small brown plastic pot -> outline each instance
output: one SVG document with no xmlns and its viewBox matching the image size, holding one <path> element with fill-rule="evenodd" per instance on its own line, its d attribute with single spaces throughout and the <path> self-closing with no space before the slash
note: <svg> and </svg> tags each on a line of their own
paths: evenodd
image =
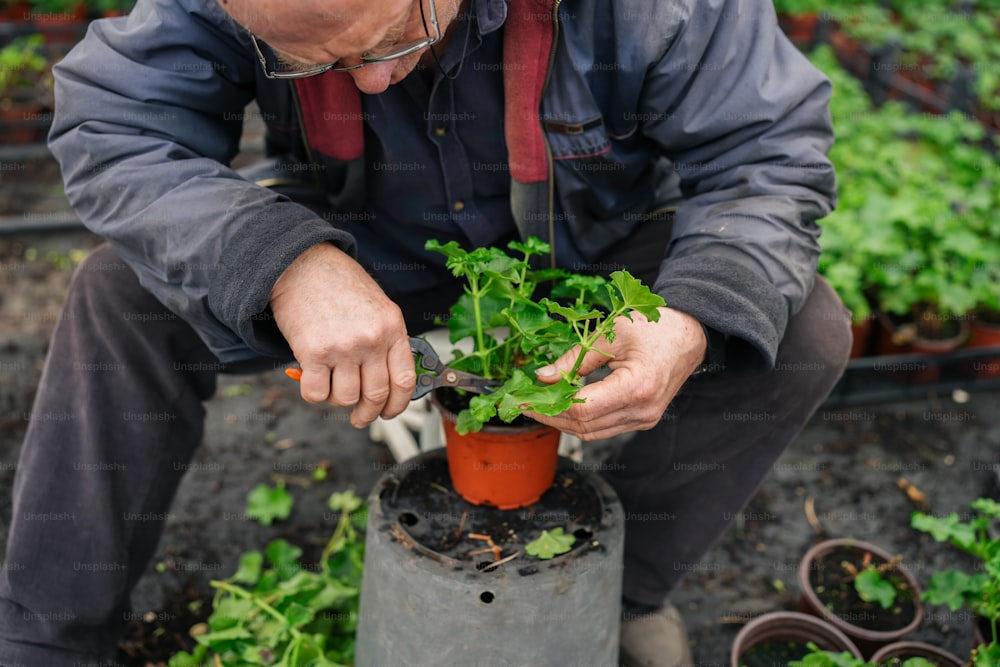
<svg viewBox="0 0 1000 667">
<path fill-rule="evenodd" d="M 880 665 L 887 663 L 894 658 L 899 659 L 900 664 L 906 659 L 918 657 L 924 658 L 938 667 L 962 667 L 967 663 L 957 656 L 934 645 L 922 642 L 908 641 L 892 643 L 883 647 L 873 654 L 870 661 Z"/>
<path fill-rule="evenodd" d="M 441 404 L 436 392 L 432 396 L 432 402 L 441 413 L 444 427 L 448 466 L 454 488 L 462 498 L 475 505 L 489 505 L 503 510 L 514 509 L 533 504 L 551 487 L 555 477 L 558 461 L 558 450 L 561 433 L 556 429 L 536 422 L 525 426 L 484 426 L 481 431 L 460 435 L 456 430 L 457 415 Z"/>
<path fill-rule="evenodd" d="M 974 614 L 972 618 L 973 628 L 973 635 L 974 643 L 973 648 L 992 642 L 992 627 L 988 618 Z"/>
<path fill-rule="evenodd" d="M 857 658 L 862 657 L 858 648 L 843 632 L 824 620 L 804 613 L 782 611 L 764 614 L 747 623 L 739 632 L 734 640 L 731 651 L 731 667 L 739 667 L 743 655 L 753 647 L 766 641 L 793 642 L 805 645 L 811 642 L 816 644 L 820 649 L 837 652 L 847 651 Z"/>
<path fill-rule="evenodd" d="M 905 579 L 911 592 L 914 609 L 913 618 L 901 628 L 889 631 L 881 631 L 871 630 L 843 619 L 825 606 L 814 589 L 809 576 L 810 572 L 816 569 L 816 563 L 829 554 L 839 551 L 859 553 L 870 553 L 877 564 L 887 562 L 893 558 L 888 552 L 868 542 L 847 538 L 824 540 L 810 548 L 799 562 L 798 581 L 801 595 L 799 605 L 801 610 L 825 620 L 848 636 L 867 658 L 883 646 L 899 641 L 906 635 L 918 628 L 924 617 L 924 607 L 920 600 L 921 590 L 915 578 L 902 565 L 895 569 Z"/>
<path fill-rule="evenodd" d="M 995 348 L 1000 349 L 1000 322 L 993 322 L 980 317 L 970 324 L 970 337 L 967 345 L 971 348 Z M 988 357 L 982 362 L 975 364 L 974 371 L 977 376 L 989 378 L 1000 377 L 1000 355 L 993 357 Z"/>
</svg>

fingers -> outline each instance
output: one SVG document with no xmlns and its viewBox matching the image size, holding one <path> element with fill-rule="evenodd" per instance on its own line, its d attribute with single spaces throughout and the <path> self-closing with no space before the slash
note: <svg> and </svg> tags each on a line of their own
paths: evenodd
<svg viewBox="0 0 1000 667">
<path fill-rule="evenodd" d="M 325 402 L 338 407 L 354 407 L 351 416 L 351 424 L 357 428 L 362 428 L 372 423 L 377 417 L 392 418 L 404 411 L 409 404 L 416 382 L 416 375 L 408 342 L 404 338 L 391 347 L 383 363 L 376 358 L 361 365 L 349 362 L 336 364 L 332 369 L 324 366 L 303 367 L 301 377 L 301 393 L 304 399 L 312 403 Z"/>
<path fill-rule="evenodd" d="M 661 392 L 649 383 L 637 382 L 635 374 L 624 368 L 619 368 L 601 381 L 585 386 L 577 395 L 585 402 L 575 404 L 568 410 L 556 416 L 550 416 L 527 413 L 531 418 L 586 441 L 608 438 L 627 432 L 652 429 L 660 422 L 673 393 L 667 398 L 653 395 Z M 644 390 L 635 387 L 649 387 Z"/>
<path fill-rule="evenodd" d="M 311 403 L 319 403 L 326 402 L 330 396 L 331 382 L 331 369 L 324 365 L 316 364 L 300 364 L 301 368 L 300 387 L 300 393 L 303 399 Z"/>
<path fill-rule="evenodd" d="M 362 428 L 372 423 L 377 417 L 392 418 L 401 413 L 409 404 L 416 382 L 416 376 L 412 354 L 407 340 L 401 340 L 390 348 L 384 364 L 374 363 L 365 364 L 360 370 L 360 396 L 351 416 L 351 424 L 357 428 Z M 353 405 L 348 402 L 342 405 Z"/>
<path fill-rule="evenodd" d="M 355 405 L 354 409 L 351 414 L 351 423 L 356 428 L 363 428 L 375 420 L 381 413 L 390 394 L 388 368 L 383 364 L 376 364 L 368 363 L 361 367 L 359 372 L 354 372 L 354 378 L 361 380 L 355 387 L 359 390 L 355 395 L 357 400 L 353 403 L 346 402 L 341 405 Z M 334 387 L 340 374 L 339 368 L 334 375 Z"/>
<path fill-rule="evenodd" d="M 390 348 L 388 355 L 389 385 L 390 392 L 380 415 L 387 419 L 394 417 L 403 412 L 409 405 L 416 383 L 416 373 L 413 356 L 408 339 L 402 339 Z"/>
<path fill-rule="evenodd" d="M 540 381 L 550 384 L 558 381 L 565 373 L 569 373 L 577 361 L 581 351 L 580 346 L 575 346 L 550 365 L 541 368 L 536 371 L 536 376 Z M 585 356 L 578 370 L 579 376 L 586 376 L 598 368 L 608 363 L 612 357 L 608 356 L 611 347 L 603 340 Z"/>
</svg>

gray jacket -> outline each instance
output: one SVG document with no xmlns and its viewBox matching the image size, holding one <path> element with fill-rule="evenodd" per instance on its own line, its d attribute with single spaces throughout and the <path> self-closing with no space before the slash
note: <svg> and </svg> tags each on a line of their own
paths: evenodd
<svg viewBox="0 0 1000 667">
<path fill-rule="evenodd" d="M 509 154 L 512 210 L 521 232 L 554 240 L 551 224 L 556 215 L 566 222 L 580 251 L 592 259 L 630 234 L 649 212 L 675 210 L 675 221 L 655 288 L 674 307 L 736 340 L 728 365 L 755 370 L 771 368 L 787 323 L 812 289 L 818 252 L 816 220 L 829 213 L 835 201 L 835 177 L 826 153 L 833 140 L 828 108 L 830 83 L 781 35 L 769 0 L 509 0 L 504 28 L 504 65 L 522 74 L 505 80 L 505 125 Z M 255 97 L 268 127 L 268 151 L 292 155 L 315 177 L 332 209 L 345 214 L 364 210 L 364 153 L 359 95 L 344 75 L 326 75 L 293 83 L 264 79 L 246 35 L 212 0 L 140 0 L 129 17 L 95 22 L 84 40 L 55 68 L 57 107 L 49 144 L 62 166 L 68 197 L 88 227 L 108 239 L 160 301 L 191 323 L 222 362 L 289 352 L 266 308 L 273 282 L 296 256 L 317 242 L 330 241 L 352 252 L 354 239 L 309 209 L 242 178 L 228 166 L 237 151 L 245 105 Z"/>
</svg>

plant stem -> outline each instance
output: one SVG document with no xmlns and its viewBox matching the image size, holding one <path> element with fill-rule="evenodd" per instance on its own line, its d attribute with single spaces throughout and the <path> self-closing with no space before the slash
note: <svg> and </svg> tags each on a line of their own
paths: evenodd
<svg viewBox="0 0 1000 667">
<path fill-rule="evenodd" d="M 327 542 L 321 555 L 321 567 L 327 572 L 329 567 L 328 562 L 329 556 L 337 549 L 341 540 L 345 539 L 345 534 L 350 526 L 350 512 L 342 510 L 338 523 L 333 534 Z"/>
<path fill-rule="evenodd" d="M 476 344 L 474 353 L 480 360 L 481 372 L 484 377 L 492 379 L 491 372 L 486 363 L 486 356 L 488 352 L 484 350 L 485 346 L 483 326 L 481 316 L 481 296 L 488 286 L 480 290 L 478 276 L 471 272 L 467 272 L 467 279 L 470 285 L 470 295 L 473 301 L 473 305 L 474 319 L 476 327 Z"/>
<path fill-rule="evenodd" d="M 302 635 L 296 628 L 291 627 L 286 617 L 267 603 L 251 593 L 239 587 L 220 581 L 212 581 L 211 585 L 226 591 L 233 595 L 250 601 L 275 619 L 287 626 L 290 633 L 294 638 L 299 639 Z"/>
<path fill-rule="evenodd" d="M 577 374 L 585 356 L 593 348 L 597 341 L 609 331 L 613 329 L 614 322 L 616 318 L 624 313 L 624 309 L 619 308 L 614 311 L 596 325 L 593 333 L 588 339 L 587 332 L 589 328 L 589 319 L 585 323 L 587 327 L 580 341 L 581 351 L 569 373 L 569 378 L 571 382 L 577 380 Z"/>
</svg>

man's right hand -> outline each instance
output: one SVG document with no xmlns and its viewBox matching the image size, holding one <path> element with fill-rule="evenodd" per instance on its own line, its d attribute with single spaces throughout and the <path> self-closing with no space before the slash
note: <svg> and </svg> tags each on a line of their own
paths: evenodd
<svg viewBox="0 0 1000 667">
<path fill-rule="evenodd" d="M 302 369 L 300 392 L 305 401 L 352 407 L 351 424 L 362 429 L 380 416 L 391 419 L 407 407 L 416 383 L 416 373 L 403 316 L 399 308 L 355 260 L 331 243 L 321 243 L 310 248 L 293 261 L 275 283 L 271 293 L 270 305 L 277 324 Z"/>
</svg>

